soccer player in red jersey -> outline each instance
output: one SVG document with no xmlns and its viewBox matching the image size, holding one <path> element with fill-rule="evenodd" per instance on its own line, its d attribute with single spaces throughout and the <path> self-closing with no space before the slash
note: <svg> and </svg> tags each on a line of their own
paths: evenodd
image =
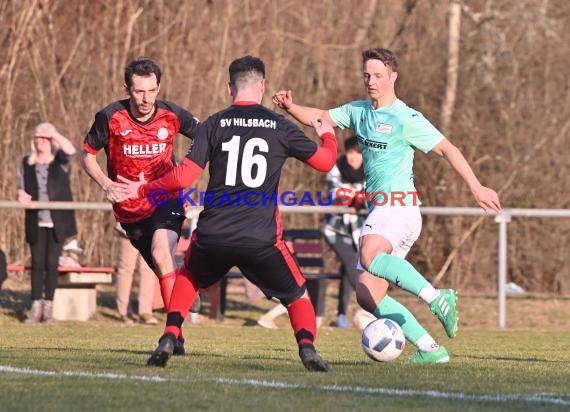
<svg viewBox="0 0 570 412">
<path fill-rule="evenodd" d="M 279 299 L 287 308 L 303 365 L 309 370 L 327 372 L 331 367 L 315 351 L 316 323 L 315 313 L 306 289 L 305 280 L 282 237 L 281 219 L 278 208 L 278 187 L 283 165 L 288 157 L 294 157 L 323 172 L 330 171 L 336 162 L 337 142 L 332 127 L 328 122 L 314 121 L 313 126 L 323 142 L 321 146 L 312 141 L 292 122 L 261 105 L 265 87 L 265 65 L 258 57 L 246 56 L 232 62 L 229 68 L 229 92 L 233 99 L 233 105 L 213 115 L 198 127 L 192 146 L 182 164 L 159 179 L 147 184 L 143 181 L 135 182 L 124 179 L 125 197 L 145 198 L 151 191 L 160 188 L 171 191 L 190 186 L 208 164 L 210 176 L 207 191 L 211 196 L 206 199 L 185 260 L 185 271 L 180 273 L 176 280 L 164 333 L 157 348 L 148 360 L 148 365 L 165 366 L 172 353 L 181 326 L 200 288 L 206 288 L 218 281 L 234 266 L 239 267 L 243 275 L 259 287 L 267 296 Z"/>
<path fill-rule="evenodd" d="M 126 232 L 132 244 L 140 251 L 142 256 L 158 277 L 165 308 L 169 305 L 176 276 L 176 265 L 173 257 L 184 217 L 184 210 L 177 198 L 173 198 L 159 208 L 146 198 L 132 199 L 118 204 L 118 193 L 114 183 L 118 174 L 137 180 L 142 173 L 145 179 L 156 179 L 173 169 L 173 141 L 178 132 L 190 138 L 195 134 L 198 121 L 192 114 L 173 103 L 156 99 L 160 90 L 161 68 L 148 58 L 138 58 L 127 65 L 124 76 L 124 86 L 129 98 L 111 103 L 96 114 L 95 120 L 84 141 L 82 161 L 84 168 L 91 178 L 105 191 L 107 199 L 112 203 L 115 217 Z M 102 148 L 107 155 L 107 175 L 103 172 L 95 158 Z M 184 354 L 183 337 L 177 343 L 176 354 Z"/>
</svg>

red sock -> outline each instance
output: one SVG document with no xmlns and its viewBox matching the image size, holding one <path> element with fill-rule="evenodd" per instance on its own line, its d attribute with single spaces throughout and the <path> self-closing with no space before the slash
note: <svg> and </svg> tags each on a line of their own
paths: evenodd
<svg viewBox="0 0 570 412">
<path fill-rule="evenodd" d="M 177 337 L 182 338 L 181 329 L 182 324 L 197 296 L 198 292 L 198 287 L 197 283 L 190 272 L 186 270 L 187 269 L 183 267 L 179 269 L 173 289 L 168 312 L 166 326 L 164 333 L 172 333 Z"/>
<path fill-rule="evenodd" d="M 159 284 L 160 284 L 161 294 L 166 311 L 168 312 L 169 306 L 171 299 L 172 293 L 176 278 L 177 273 L 175 269 L 175 271 L 158 276 Z"/>
<path fill-rule="evenodd" d="M 316 321 L 315 312 L 311 301 L 307 298 L 302 297 L 289 304 L 288 309 L 291 324 L 293 328 L 296 340 L 299 345 L 314 345 L 314 341 L 316 337 Z"/>
</svg>

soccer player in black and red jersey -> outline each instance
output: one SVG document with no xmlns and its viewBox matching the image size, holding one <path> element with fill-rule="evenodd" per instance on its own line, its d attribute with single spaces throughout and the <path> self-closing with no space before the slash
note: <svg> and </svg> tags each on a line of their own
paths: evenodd
<svg viewBox="0 0 570 412">
<path fill-rule="evenodd" d="M 118 203 L 118 193 L 114 183 L 118 174 L 136 180 L 142 173 L 149 180 L 158 178 L 173 169 L 173 141 L 178 132 L 189 138 L 195 134 L 198 122 L 192 114 L 173 103 L 156 99 L 160 90 L 161 68 L 149 58 L 138 58 L 127 65 L 124 76 L 124 86 L 129 98 L 112 103 L 97 113 L 94 122 L 85 139 L 82 161 L 84 168 L 94 181 L 105 191 L 107 199 L 112 203 L 115 217 L 124 229 L 133 245 L 140 251 L 142 256 L 158 277 L 165 308 L 169 305 L 176 274 L 176 265 L 173 257 L 184 217 L 184 210 L 176 198 L 158 209 L 145 198 Z M 107 155 L 107 175 L 103 172 L 95 158 L 102 148 Z M 183 337 L 177 343 L 176 354 L 184 354 Z"/>
<path fill-rule="evenodd" d="M 190 186 L 209 162 L 210 177 L 207 191 L 213 194 L 205 203 L 185 259 L 185 274 L 181 271 L 176 281 L 164 333 L 157 348 L 148 360 L 148 365 L 165 366 L 170 357 L 181 326 L 200 288 L 206 288 L 221 279 L 233 266 L 237 266 L 245 276 L 262 290 L 267 297 L 277 298 L 287 307 L 303 364 L 308 370 L 328 372 L 331 367 L 315 351 L 316 323 L 315 313 L 306 289 L 305 280 L 282 237 L 282 228 L 277 199 L 279 182 L 284 162 L 291 156 L 322 172 L 329 171 L 336 163 L 337 141 L 330 123 L 315 121 L 313 126 L 322 140 L 321 147 L 312 141 L 292 122 L 261 105 L 265 87 L 265 65 L 258 57 L 246 56 L 232 62 L 229 68 L 230 79 L 228 88 L 233 100 L 232 106 L 213 115 L 198 127 L 192 146 L 182 164 L 161 178 L 150 183 L 129 181 L 118 176 L 124 183 L 125 197 L 133 196 L 144 199 L 152 189 L 159 188 L 171 191 Z"/>
</svg>

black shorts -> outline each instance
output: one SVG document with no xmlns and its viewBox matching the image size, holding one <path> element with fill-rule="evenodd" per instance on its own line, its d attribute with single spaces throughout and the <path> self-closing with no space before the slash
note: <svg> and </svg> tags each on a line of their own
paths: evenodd
<svg viewBox="0 0 570 412">
<path fill-rule="evenodd" d="M 244 276 L 258 287 L 269 298 L 277 298 L 282 304 L 287 305 L 302 296 L 306 291 L 305 279 L 300 270 L 296 261 L 283 240 L 278 241 L 277 245 L 272 245 L 260 247 L 227 246 L 205 243 L 199 240 L 195 231 L 192 236 L 191 243 L 186 253 L 185 262 L 186 267 L 197 281 L 200 288 L 206 288 L 212 285 L 224 277 L 232 267 L 237 266 Z"/>
<path fill-rule="evenodd" d="M 151 247 L 152 249 L 152 240 L 154 233 L 157 229 L 167 229 L 176 232 L 179 238 L 181 233 L 182 225 L 185 218 L 183 207 L 179 203 L 178 199 L 172 199 L 164 205 L 158 206 L 149 218 L 133 223 L 121 223 L 122 228 L 124 229 L 131 243 L 139 252 L 151 269 L 155 270 L 155 265 L 152 256 Z"/>
</svg>

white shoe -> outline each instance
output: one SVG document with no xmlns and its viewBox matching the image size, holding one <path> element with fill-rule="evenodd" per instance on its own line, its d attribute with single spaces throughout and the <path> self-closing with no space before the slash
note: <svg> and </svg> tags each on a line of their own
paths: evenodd
<svg viewBox="0 0 570 412">
<path fill-rule="evenodd" d="M 355 314 L 353 318 L 353 323 L 358 329 L 363 330 L 364 330 L 367 325 L 371 322 L 377 319 L 376 318 L 373 314 L 372 314 L 368 312 L 363 309 L 359 309 Z"/>
<path fill-rule="evenodd" d="M 151 314 L 141 314 L 140 316 L 139 314 L 140 323 L 148 325 L 155 325 L 159 323 L 158 319 L 157 319 Z"/>
<path fill-rule="evenodd" d="M 267 318 L 266 318 L 263 316 L 262 316 L 258 319 L 257 324 L 265 328 L 270 329 L 278 329 L 278 328 L 273 319 Z"/>
<path fill-rule="evenodd" d="M 321 316 L 317 316 L 316 319 L 316 325 L 317 329 L 321 327 L 323 321 L 323 317 Z"/>
<path fill-rule="evenodd" d="M 336 327 L 344 329 L 349 327 L 348 319 L 347 318 L 345 314 L 341 314 L 337 316 L 335 323 Z"/>
<path fill-rule="evenodd" d="M 44 304 L 44 301 L 40 299 L 32 301 L 32 306 L 27 318 L 24 323 L 32 324 L 41 322 L 42 320 Z"/>
<path fill-rule="evenodd" d="M 189 314 L 189 318 L 188 318 L 191 324 L 197 324 L 201 323 L 202 317 L 198 312 L 190 312 Z"/>
</svg>

